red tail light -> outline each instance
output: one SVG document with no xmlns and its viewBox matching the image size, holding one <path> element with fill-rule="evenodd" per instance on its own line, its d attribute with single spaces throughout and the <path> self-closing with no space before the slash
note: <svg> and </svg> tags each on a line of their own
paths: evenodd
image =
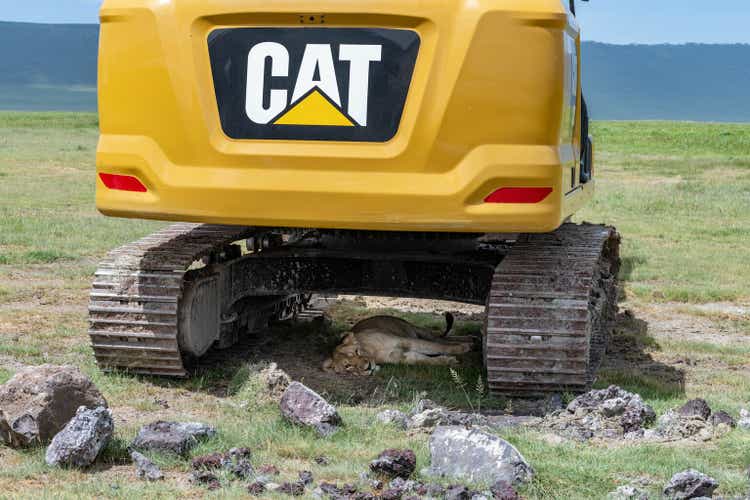
<svg viewBox="0 0 750 500">
<path fill-rule="evenodd" d="M 110 189 L 137 192 L 147 192 L 147 189 L 140 180 L 132 176 L 112 174 L 100 173 L 100 177 L 105 186 Z"/>
<path fill-rule="evenodd" d="M 544 200 L 548 195 L 552 193 L 553 189 L 548 187 L 535 187 L 531 188 L 521 187 L 508 187 L 498 189 L 485 198 L 485 203 L 518 203 L 529 204 L 538 203 Z"/>
</svg>

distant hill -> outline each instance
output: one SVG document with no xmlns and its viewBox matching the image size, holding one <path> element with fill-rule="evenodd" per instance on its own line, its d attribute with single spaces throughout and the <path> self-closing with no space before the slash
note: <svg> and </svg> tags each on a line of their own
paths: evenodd
<svg viewBox="0 0 750 500">
<path fill-rule="evenodd" d="M 56 25 L 0 22 L 0 109 L 25 110 L 47 110 L 96 111 L 96 90 L 98 39 L 99 25 Z"/>
<path fill-rule="evenodd" d="M 582 46 L 584 87 L 593 117 L 601 119 L 657 119 L 711 121 L 735 121 L 750 122 L 750 45 L 630 45 L 622 46 L 597 43 L 586 43 Z"/>
<path fill-rule="evenodd" d="M 594 119 L 656 119 L 710 121 L 750 121 L 750 45 L 634 45 L 622 46 L 588 42 L 582 46 L 584 89 Z M 50 25 L 0 22 L 0 109 L 51 110 L 96 110 L 96 64 L 98 41 L 98 25 Z"/>
</svg>

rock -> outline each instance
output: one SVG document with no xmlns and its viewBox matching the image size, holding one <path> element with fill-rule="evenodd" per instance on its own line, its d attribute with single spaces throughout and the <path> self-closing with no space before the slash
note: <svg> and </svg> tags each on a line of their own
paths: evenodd
<svg viewBox="0 0 750 500">
<path fill-rule="evenodd" d="M 750 430 L 750 411 L 741 408 L 740 413 L 740 418 L 737 423 L 739 427 L 745 430 Z"/>
<path fill-rule="evenodd" d="M 45 459 L 47 464 L 51 466 L 64 466 L 87 467 L 93 464 L 99 454 L 106 446 L 112 438 L 114 431 L 114 425 L 110 410 L 104 407 L 100 407 L 90 410 L 82 406 L 71 420 L 53 439 L 46 452 Z"/>
<path fill-rule="evenodd" d="M 395 477 L 388 485 L 387 489 L 398 490 L 405 494 L 415 492 L 421 485 L 415 481 L 411 480 L 406 480 L 400 477 Z"/>
<path fill-rule="evenodd" d="M 266 490 L 265 484 L 256 481 L 248 485 L 247 490 L 250 495 L 257 496 L 261 496 Z"/>
<path fill-rule="evenodd" d="M 734 418 L 729 414 L 725 411 L 719 411 L 712 414 L 710 420 L 711 424 L 715 426 L 724 425 L 728 426 L 730 428 L 736 428 L 737 424 Z"/>
<path fill-rule="evenodd" d="M 196 470 L 217 470 L 222 469 L 226 470 L 239 479 L 248 479 L 254 475 L 254 470 L 248 458 L 252 455 L 248 448 L 232 448 L 229 452 L 223 453 L 213 453 L 197 457 L 192 460 L 192 467 Z"/>
<path fill-rule="evenodd" d="M 401 500 L 403 497 L 403 491 L 396 489 L 385 489 L 380 495 L 381 500 Z"/>
<path fill-rule="evenodd" d="M 487 418 L 478 414 L 466 413 L 451 411 L 440 407 L 435 408 L 430 408 L 415 414 L 410 417 L 407 422 L 407 428 L 412 429 L 430 429 L 440 425 L 446 426 L 455 425 L 471 426 L 476 425 L 486 425 L 488 422 Z"/>
<path fill-rule="evenodd" d="M 309 486 L 313 483 L 314 479 L 312 472 L 308 471 L 300 471 L 298 475 L 299 477 L 300 482 L 302 482 L 305 486 Z"/>
<path fill-rule="evenodd" d="M 416 458 L 415 453 L 411 450 L 386 449 L 377 458 L 370 463 L 370 468 L 373 472 L 384 475 L 388 477 L 398 477 L 404 479 L 408 479 L 412 474 L 416 467 Z"/>
<path fill-rule="evenodd" d="M 209 470 L 213 470 L 222 468 L 222 464 L 224 460 L 224 454 L 218 453 L 211 453 L 211 454 L 195 457 L 192 461 L 192 468 L 196 470 L 202 469 Z"/>
<path fill-rule="evenodd" d="M 336 408 L 311 389 L 298 382 L 293 382 L 285 391 L 280 402 L 280 408 L 283 416 L 294 424 L 313 428 L 322 436 L 329 436 L 337 431 L 342 422 Z"/>
<path fill-rule="evenodd" d="M 197 444 L 199 440 L 215 436 L 216 430 L 207 424 L 199 423 L 185 423 L 158 421 L 142 427 L 131 445 L 133 449 L 144 451 L 166 452 L 180 455 L 184 455 Z"/>
<path fill-rule="evenodd" d="M 520 500 L 521 498 L 511 484 L 503 480 L 499 480 L 493 484 L 490 490 L 492 494 L 494 499 L 499 500 Z"/>
<path fill-rule="evenodd" d="M 563 410 L 552 412 L 540 421 L 530 423 L 534 427 L 540 427 L 546 431 L 552 431 L 558 435 L 583 441 L 595 438 L 608 440 L 619 439 L 638 439 L 643 436 L 644 428 L 655 420 L 656 414 L 650 406 L 645 404 L 640 396 L 626 391 L 616 386 L 611 386 L 607 389 L 590 391 L 576 398 Z"/>
<path fill-rule="evenodd" d="M 107 402 L 89 378 L 82 374 L 77 368 L 70 366 L 41 365 L 21 369 L 8 381 L 0 387 L 0 435 L 7 446 L 20 447 L 49 443 L 76 414 L 80 406 L 90 409 L 107 406 Z"/>
<path fill-rule="evenodd" d="M 432 498 L 442 498 L 445 494 L 445 489 L 442 485 L 434 483 L 430 483 L 432 484 L 423 485 L 423 487 L 418 490 L 417 493 L 422 496 L 426 496 Z"/>
<path fill-rule="evenodd" d="M 213 490 L 218 489 L 222 486 L 217 476 L 211 472 L 204 470 L 194 471 L 191 475 L 190 481 L 197 484 L 206 485 L 209 490 Z"/>
<path fill-rule="evenodd" d="M 605 418 L 619 417 L 623 432 L 627 433 L 641 428 L 653 422 L 656 416 L 654 410 L 643 402 L 640 396 L 624 390 L 616 386 L 611 386 L 607 389 L 590 391 L 574 399 L 567 407 L 567 413 L 583 415 L 598 414 Z"/>
<path fill-rule="evenodd" d="M 276 363 L 271 363 L 268 367 L 260 371 L 260 376 L 265 386 L 268 393 L 272 398 L 277 399 L 281 397 L 292 381 L 289 375 L 278 367 Z"/>
<path fill-rule="evenodd" d="M 235 477 L 239 479 L 246 480 L 251 478 L 256 474 L 250 460 L 246 457 L 250 455 L 232 454 L 231 450 L 226 455 L 222 463 L 223 468 Z"/>
<path fill-rule="evenodd" d="M 455 426 L 446 426 L 435 429 L 430 440 L 431 466 L 427 471 L 428 475 L 466 481 L 473 483 L 493 484 L 501 480 L 513 484 L 519 484 L 530 480 L 533 475 L 533 469 L 514 446 L 498 437 L 479 430 Z"/>
<path fill-rule="evenodd" d="M 335 500 L 349 500 L 355 498 L 372 498 L 372 496 L 370 495 L 359 493 L 356 486 L 349 484 L 345 484 L 340 488 L 335 484 L 326 482 L 322 482 L 319 486 L 313 493 L 313 497 L 328 498 Z"/>
<path fill-rule="evenodd" d="M 668 410 L 658 419 L 656 427 L 656 440 L 671 441 L 690 438 L 695 440 L 704 441 L 712 438 L 714 433 L 712 425 L 700 416 L 690 416 L 682 417 L 676 410 Z"/>
<path fill-rule="evenodd" d="M 680 417 L 698 417 L 708 421 L 712 411 L 710 407 L 706 401 L 702 399 L 693 399 L 684 404 L 677 412 Z"/>
<path fill-rule="evenodd" d="M 445 500 L 471 500 L 471 493 L 469 489 L 465 486 L 461 485 L 453 485 L 448 487 L 445 491 L 444 496 Z"/>
<path fill-rule="evenodd" d="M 691 499 L 701 497 L 712 497 L 713 493 L 719 486 L 718 482 L 714 479 L 702 473 L 692 469 L 675 474 L 664 489 L 663 493 L 667 497 L 673 499 Z"/>
<path fill-rule="evenodd" d="M 607 495 L 607 500 L 648 500 L 649 498 L 647 494 L 635 486 L 631 485 L 619 486 L 615 491 L 613 491 Z"/>
<path fill-rule="evenodd" d="M 304 495 L 305 489 L 305 484 L 300 481 L 295 482 L 286 482 L 280 485 L 278 489 L 279 492 L 284 493 L 291 496 L 300 496 Z"/>
<path fill-rule="evenodd" d="M 448 425 L 449 418 L 448 411 L 442 408 L 431 408 L 415 414 L 408 420 L 407 427 L 411 429 L 424 428 L 432 428 L 441 425 Z"/>
<path fill-rule="evenodd" d="M 136 475 L 138 478 L 150 481 L 155 481 L 164 479 L 164 475 L 157 465 L 150 461 L 147 457 L 136 451 L 132 451 L 130 455 L 136 467 Z"/>
<path fill-rule="evenodd" d="M 376 419 L 380 422 L 384 424 L 394 425 L 400 428 L 405 429 L 407 425 L 409 418 L 406 414 L 400 411 L 396 410 L 384 410 L 376 415 Z"/>
<path fill-rule="evenodd" d="M 419 413 L 421 413 L 427 410 L 436 409 L 441 407 L 438 404 L 431 400 L 427 399 L 420 399 L 410 413 L 410 416 L 413 416 Z"/>
</svg>

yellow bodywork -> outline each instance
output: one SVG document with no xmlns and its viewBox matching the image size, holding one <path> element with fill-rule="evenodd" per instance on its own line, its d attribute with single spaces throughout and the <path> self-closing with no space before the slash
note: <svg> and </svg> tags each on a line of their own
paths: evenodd
<svg viewBox="0 0 750 500">
<path fill-rule="evenodd" d="M 113 216 L 245 225 L 383 230 L 470 232 L 541 232 L 553 230 L 591 198 L 595 182 L 578 183 L 580 85 L 577 56 L 578 26 L 562 0 L 105 0 L 101 12 L 99 103 L 101 135 L 97 157 L 97 172 L 137 176 L 149 191 L 143 193 L 110 190 L 97 178 L 97 206 L 102 213 Z M 209 57 L 208 36 L 216 28 L 249 27 L 285 27 L 301 29 L 311 27 L 394 28 L 417 31 L 421 42 L 400 125 L 396 137 L 385 143 L 326 141 L 230 139 L 221 128 Z M 483 199 L 501 187 L 552 187 L 552 194 L 537 204 L 486 204 Z M 312 100 L 302 114 L 326 105 Z M 321 120 L 348 120 L 345 116 L 323 116 Z"/>
</svg>

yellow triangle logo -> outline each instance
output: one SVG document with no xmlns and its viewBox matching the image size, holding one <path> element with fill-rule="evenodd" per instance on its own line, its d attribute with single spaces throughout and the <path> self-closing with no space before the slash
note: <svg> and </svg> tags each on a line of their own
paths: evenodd
<svg viewBox="0 0 750 500">
<path fill-rule="evenodd" d="M 344 126 L 351 127 L 355 126 L 353 122 L 336 107 L 330 100 L 325 97 L 319 89 L 316 88 L 279 117 L 274 123 L 276 125 L 296 125 L 319 126 Z"/>
</svg>

